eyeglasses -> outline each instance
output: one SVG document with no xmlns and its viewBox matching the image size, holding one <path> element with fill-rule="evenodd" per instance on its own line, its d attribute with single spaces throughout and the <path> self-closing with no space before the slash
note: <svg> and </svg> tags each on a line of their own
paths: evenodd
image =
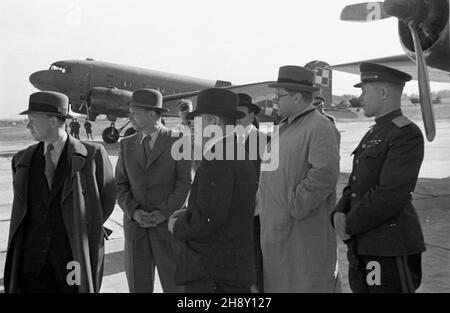
<svg viewBox="0 0 450 313">
<path fill-rule="evenodd" d="M 281 95 L 279 94 L 275 94 L 274 100 L 277 102 L 282 98 L 286 96 L 290 96 L 292 94 L 288 93 L 286 94 Z"/>
</svg>

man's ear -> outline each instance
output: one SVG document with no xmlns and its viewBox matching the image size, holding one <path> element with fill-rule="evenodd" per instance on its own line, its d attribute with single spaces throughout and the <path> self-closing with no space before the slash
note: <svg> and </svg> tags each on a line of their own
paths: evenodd
<svg viewBox="0 0 450 313">
<path fill-rule="evenodd" d="M 297 104 L 302 102 L 303 100 L 303 95 L 300 93 L 295 93 L 293 96 L 294 102 Z"/>
</svg>

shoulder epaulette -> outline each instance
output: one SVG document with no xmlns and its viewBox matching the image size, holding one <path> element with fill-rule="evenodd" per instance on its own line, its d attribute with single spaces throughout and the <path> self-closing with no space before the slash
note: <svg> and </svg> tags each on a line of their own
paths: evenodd
<svg viewBox="0 0 450 313">
<path fill-rule="evenodd" d="M 406 117 L 402 115 L 400 115 L 392 120 L 392 121 L 397 127 L 402 128 L 412 123 L 413 122 Z"/>
</svg>

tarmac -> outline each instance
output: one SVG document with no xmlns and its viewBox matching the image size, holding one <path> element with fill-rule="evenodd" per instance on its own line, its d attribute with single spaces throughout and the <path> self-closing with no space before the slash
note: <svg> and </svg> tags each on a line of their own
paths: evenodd
<svg viewBox="0 0 450 313">
<path fill-rule="evenodd" d="M 423 228 L 427 249 L 422 258 L 423 280 L 418 292 L 450 292 L 450 143 L 450 120 L 437 120 L 437 135 L 435 141 L 425 145 L 425 157 L 413 197 L 413 202 L 419 214 Z M 13 200 L 11 166 L 11 159 L 15 153 L 33 143 L 23 125 L 2 125 L 0 127 L 0 292 L 3 292 L 3 272 L 6 253 L 12 201 Z M 104 226 L 114 231 L 105 245 L 105 261 L 104 276 L 101 293 L 127 293 L 128 289 L 123 264 L 123 252 L 124 242 L 122 220 L 123 215 L 121 209 L 116 205 L 113 213 Z M 352 161 L 351 153 L 372 123 L 365 121 L 355 121 L 353 122 L 338 122 L 337 126 L 341 133 L 341 174 L 337 189 L 339 197 L 348 179 Z M 343 292 L 351 292 L 348 285 L 347 274 L 346 247 L 339 239 L 338 250 L 339 271 Z M 109 145 L 105 145 L 114 167 L 117 161 L 118 144 Z M 100 132 L 106 126 L 105 122 L 94 123 L 94 138 L 96 142 L 101 142 Z M 157 276 L 155 283 L 155 293 L 162 293 L 161 285 Z"/>
</svg>

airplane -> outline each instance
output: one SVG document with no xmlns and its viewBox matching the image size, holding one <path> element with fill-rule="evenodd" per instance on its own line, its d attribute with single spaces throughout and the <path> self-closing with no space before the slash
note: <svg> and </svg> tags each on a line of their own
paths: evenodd
<svg viewBox="0 0 450 313">
<path fill-rule="evenodd" d="M 213 87 L 226 88 L 238 93 L 242 92 L 249 94 L 252 98 L 262 109 L 257 119 L 262 122 L 272 122 L 276 120 L 278 115 L 278 109 L 273 100 L 275 93 L 274 89 L 267 87 L 272 81 L 233 86 L 231 82 L 219 80 L 215 81 L 129 66 L 88 59 L 84 60 L 72 60 L 58 61 L 51 64 L 48 70 L 42 70 L 31 74 L 29 80 L 34 87 L 40 90 L 61 92 L 69 97 L 72 112 L 83 114 L 91 121 L 95 121 L 98 115 L 105 114 L 111 125 L 103 130 L 102 137 L 105 143 L 114 143 L 118 141 L 121 133 L 128 123 L 118 130 L 115 125 L 117 118 L 129 117 L 129 105 L 133 91 L 142 88 L 150 88 L 159 90 L 163 95 L 164 102 L 162 106 L 170 110 L 164 116 L 179 116 L 175 105 L 182 99 L 191 99 L 195 102 L 195 98 L 199 91 Z M 331 106 L 332 70 L 326 69 L 327 63 L 320 61 L 312 61 L 306 66 L 316 72 L 316 84 L 321 87 L 320 94 L 324 96 L 327 100 L 326 106 Z M 124 136 L 134 134 L 134 129 L 130 127 L 125 131 Z"/>
<path fill-rule="evenodd" d="M 444 82 L 450 82 L 450 36 L 449 21 L 450 9 L 449 0 L 387 0 L 383 2 L 371 2 L 355 4 L 347 6 L 341 11 L 341 20 L 359 22 L 370 22 L 392 17 L 398 18 L 398 28 L 401 45 L 406 54 L 335 65 L 328 67 L 331 69 L 359 75 L 359 63 L 364 62 L 370 62 L 398 69 L 409 74 L 419 82 L 420 101 L 427 139 L 432 142 L 436 134 L 432 100 L 430 94 L 429 81 Z"/>
</svg>

